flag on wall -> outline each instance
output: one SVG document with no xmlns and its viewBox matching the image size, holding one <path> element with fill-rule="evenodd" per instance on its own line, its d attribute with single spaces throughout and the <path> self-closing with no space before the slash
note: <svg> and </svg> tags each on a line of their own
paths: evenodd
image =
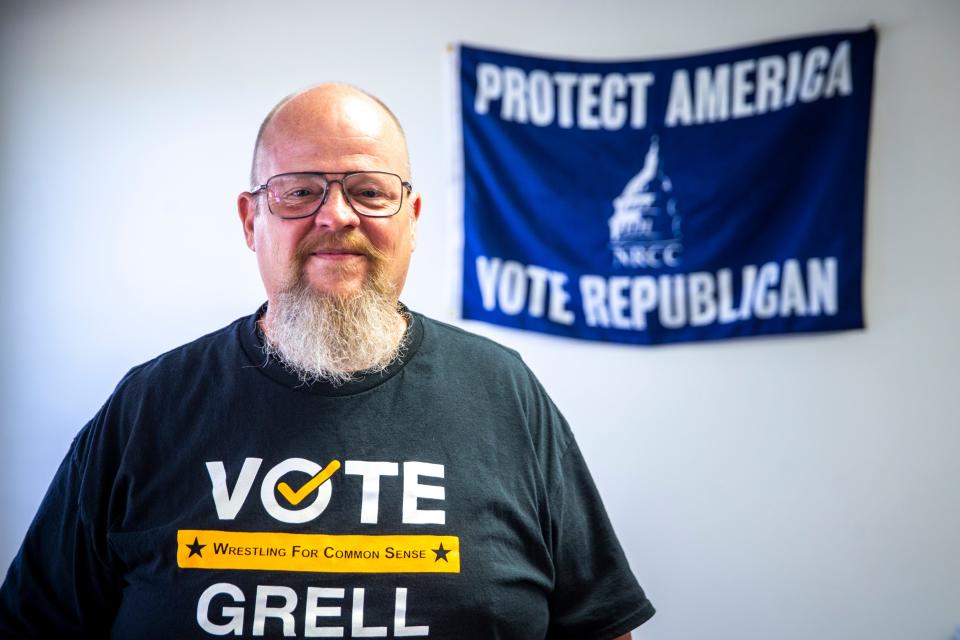
<svg viewBox="0 0 960 640">
<path fill-rule="evenodd" d="M 463 46 L 456 49 L 462 162 L 463 231 L 462 316 L 468 319 L 582 339 L 651 344 L 769 334 L 844 330 L 862 328 L 862 272 L 865 177 L 876 32 L 872 29 L 787 40 L 693 56 L 617 62 L 592 62 L 524 56 Z"/>
</svg>

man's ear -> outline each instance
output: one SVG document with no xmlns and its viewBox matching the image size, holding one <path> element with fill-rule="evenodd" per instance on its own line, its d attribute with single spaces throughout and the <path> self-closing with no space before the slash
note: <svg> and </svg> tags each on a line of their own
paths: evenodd
<svg viewBox="0 0 960 640">
<path fill-rule="evenodd" d="M 411 250 L 414 250 L 416 245 L 416 232 L 415 234 L 416 222 L 418 221 L 420 214 L 422 202 L 421 194 L 418 192 L 412 195 L 411 203 L 412 205 L 412 210 L 409 221 L 411 237 Z"/>
<path fill-rule="evenodd" d="M 238 197 L 237 203 L 239 216 L 243 227 L 246 244 L 252 251 L 256 251 L 254 235 L 256 216 L 257 218 L 257 199 L 248 192 L 243 192 Z"/>
</svg>

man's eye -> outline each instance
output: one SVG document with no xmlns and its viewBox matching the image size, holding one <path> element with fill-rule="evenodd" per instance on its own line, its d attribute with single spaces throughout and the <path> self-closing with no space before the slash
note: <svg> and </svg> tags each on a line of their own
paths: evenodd
<svg viewBox="0 0 960 640">
<path fill-rule="evenodd" d="M 287 192 L 284 197 L 287 198 L 305 198 L 310 197 L 314 194 L 312 190 L 308 188 L 297 188 L 299 189 L 294 189 Z"/>
<path fill-rule="evenodd" d="M 352 186 L 350 190 L 351 198 L 367 200 L 381 199 L 386 197 L 386 192 L 382 187 L 376 184 L 371 184 L 366 184 Z"/>
</svg>

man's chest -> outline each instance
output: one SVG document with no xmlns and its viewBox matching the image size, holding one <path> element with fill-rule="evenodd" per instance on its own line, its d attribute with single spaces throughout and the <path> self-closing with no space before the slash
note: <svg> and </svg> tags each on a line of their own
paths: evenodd
<svg viewBox="0 0 960 640">
<path fill-rule="evenodd" d="M 372 425 L 362 412 L 346 419 L 321 416 L 265 431 L 244 423 L 226 438 L 194 437 L 191 447 L 126 472 L 128 500 L 123 524 L 111 537 L 111 545 L 126 568 L 124 595 L 115 636 L 209 637 L 219 635 L 311 637 L 534 637 L 546 630 L 546 600 L 553 580 L 548 539 L 549 509 L 530 449 L 523 436 L 481 420 L 463 429 L 438 424 Z"/>
</svg>

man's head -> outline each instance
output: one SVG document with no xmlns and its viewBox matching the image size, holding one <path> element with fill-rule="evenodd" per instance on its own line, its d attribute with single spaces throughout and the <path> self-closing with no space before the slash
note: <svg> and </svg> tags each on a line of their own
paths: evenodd
<svg viewBox="0 0 960 640">
<path fill-rule="evenodd" d="M 350 171 L 380 171 L 398 174 L 404 182 L 411 179 L 404 135 L 395 117 L 382 103 L 354 87 L 337 84 L 320 85 L 283 100 L 266 118 L 258 136 L 252 171 L 254 189 L 276 175 L 294 172 L 322 172 L 330 175 L 329 193 L 314 215 L 298 219 L 284 219 L 272 212 L 267 191 L 241 193 L 237 202 L 247 244 L 255 252 L 268 299 L 268 311 L 263 324 L 268 340 L 283 360 L 306 379 L 326 378 L 330 357 L 339 362 L 333 369 L 357 371 L 384 366 L 389 353 L 375 359 L 367 351 L 380 349 L 363 345 L 380 336 L 388 343 L 398 344 L 404 324 L 397 310 L 397 300 L 404 284 L 414 243 L 414 227 L 421 205 L 420 194 L 404 192 L 399 212 L 389 217 L 367 217 L 353 209 L 337 180 Z M 331 351 L 331 340 L 338 343 L 337 354 L 319 354 L 320 362 L 310 370 L 311 352 Z M 349 315 L 348 328 L 330 324 Z"/>
</svg>

